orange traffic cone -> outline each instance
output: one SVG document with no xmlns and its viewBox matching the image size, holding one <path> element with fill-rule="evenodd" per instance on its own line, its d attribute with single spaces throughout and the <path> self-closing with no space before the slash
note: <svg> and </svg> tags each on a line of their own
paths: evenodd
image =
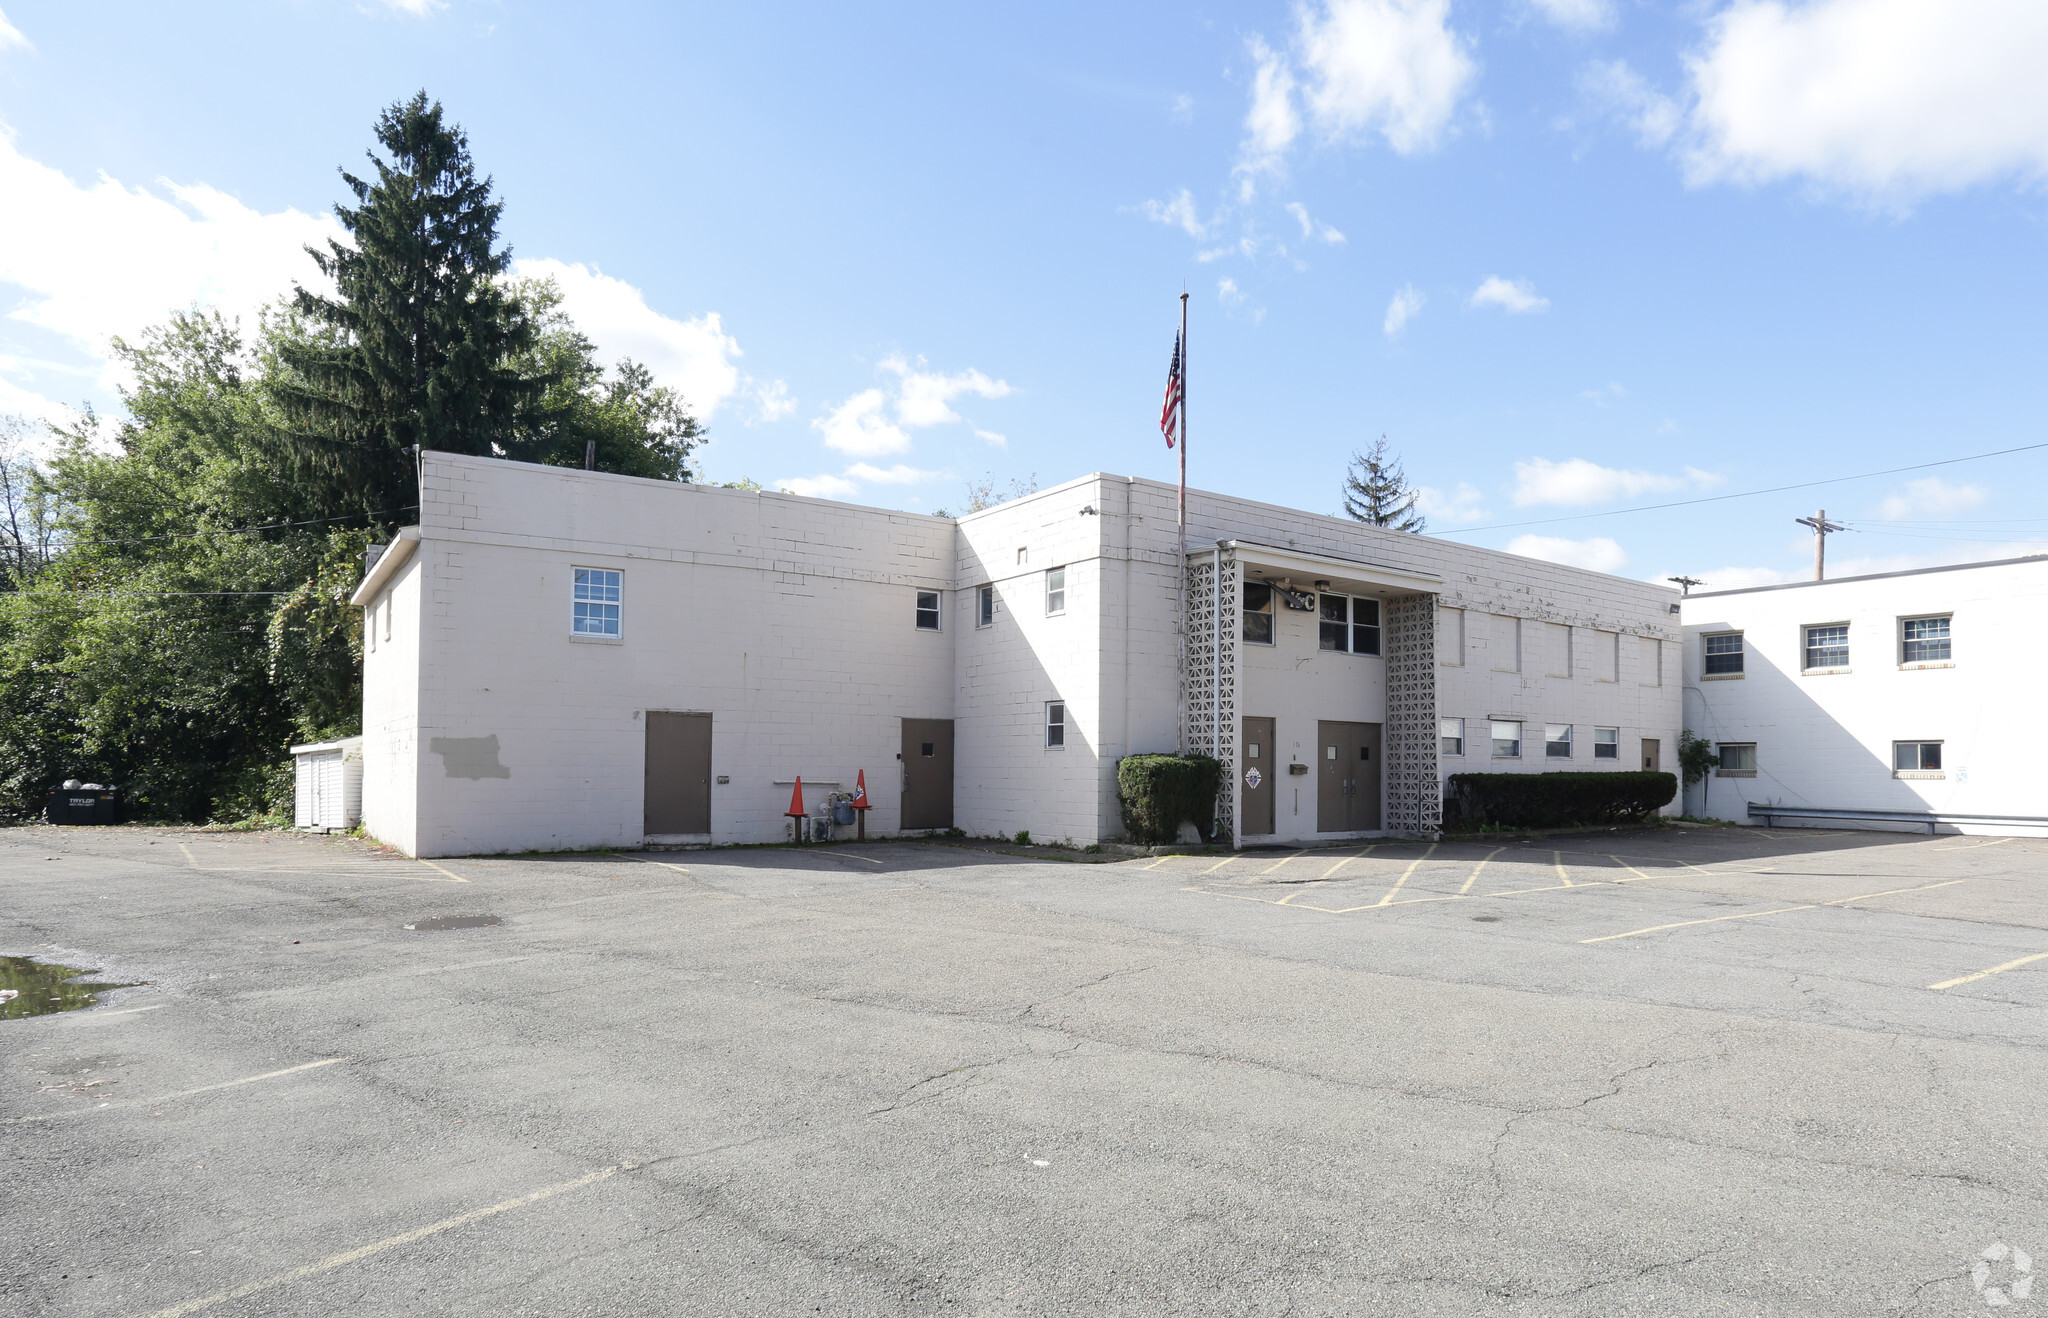
<svg viewBox="0 0 2048 1318">
<path fill-rule="evenodd" d="M 791 802 L 786 814 L 794 820 L 795 841 L 800 844 L 804 841 L 804 825 L 802 821 L 806 818 L 807 813 L 804 807 L 801 779 L 799 775 L 795 781 Z"/>
</svg>

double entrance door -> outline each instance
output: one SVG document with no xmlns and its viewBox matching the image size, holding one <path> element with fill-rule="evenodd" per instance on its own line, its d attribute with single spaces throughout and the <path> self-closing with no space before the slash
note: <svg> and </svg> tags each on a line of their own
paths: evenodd
<svg viewBox="0 0 2048 1318">
<path fill-rule="evenodd" d="M 1318 725 L 1317 773 L 1318 777 L 1317 832 L 1347 832 L 1376 830 L 1382 828 L 1381 797 L 1382 724 L 1322 721 Z"/>
</svg>

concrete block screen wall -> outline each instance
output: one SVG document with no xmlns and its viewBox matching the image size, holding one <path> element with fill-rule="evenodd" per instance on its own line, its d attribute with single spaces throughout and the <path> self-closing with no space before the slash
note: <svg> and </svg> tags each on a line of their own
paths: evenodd
<svg viewBox="0 0 2048 1318">
<path fill-rule="evenodd" d="M 1686 727 L 1724 750 L 1721 767 L 1688 794 L 1691 809 L 1748 824 L 1750 803 L 1811 808 L 1932 812 L 2004 819 L 1947 825 L 1960 831 L 2034 835 L 2048 828 L 2009 821 L 2048 817 L 2048 774 L 2026 730 L 2048 634 L 2048 557 L 2037 557 L 1724 592 L 1699 592 L 1684 600 Z"/>
<path fill-rule="evenodd" d="M 811 803 L 867 774 L 871 835 L 900 830 L 905 779 L 906 722 L 952 729 L 951 824 L 968 832 L 1090 842 L 1121 835 L 1114 765 L 1123 754 L 1176 748 L 1184 602 L 1170 485 L 1098 473 L 955 520 L 821 501 L 427 452 L 421 459 L 421 517 L 370 571 L 354 600 L 365 609 L 365 827 L 413 855 L 640 845 L 649 839 L 716 844 L 784 839 L 792 782 L 801 774 Z M 1379 728 L 1397 799 L 1332 822 L 1275 791 L 1272 841 L 1375 835 L 1386 820 L 1429 820 L 1440 774 L 1464 766 L 1437 759 L 1436 706 L 1479 727 L 1492 717 L 1575 724 L 1590 756 L 1595 724 L 1675 746 L 1678 689 L 1642 676 L 1640 656 L 1679 639 L 1663 588 L 1200 491 L 1190 491 L 1190 546 L 1233 565 L 1229 598 L 1204 603 L 1212 648 L 1235 666 L 1187 677 L 1231 716 L 1211 743 L 1231 774 L 1223 830 L 1243 842 L 1241 715 L 1273 720 L 1272 754 L 1312 763 L 1322 724 Z M 708 801 L 649 805 L 649 715 L 659 727 L 710 735 Z M 1278 607 L 1269 644 L 1240 645 L 1245 586 L 1283 578 L 1309 608 Z M 1387 668 L 1394 619 L 1411 617 L 1408 649 L 1433 681 L 1404 680 L 1400 719 L 1390 714 Z M 703 777 L 699 752 L 661 742 L 656 791 Z M 1557 641 L 1539 662 L 1500 668 L 1522 624 Z M 1536 772 L 1560 764 L 1523 761 L 1474 765 Z M 664 831 L 708 817 L 708 833 Z"/>
</svg>

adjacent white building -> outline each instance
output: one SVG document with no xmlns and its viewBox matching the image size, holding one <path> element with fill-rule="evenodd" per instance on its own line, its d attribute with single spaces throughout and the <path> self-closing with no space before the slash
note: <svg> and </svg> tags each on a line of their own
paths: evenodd
<svg viewBox="0 0 2048 1318">
<path fill-rule="evenodd" d="M 2025 835 L 2048 831 L 2048 783 L 2028 730 L 2048 632 L 2048 555 L 2019 559 L 1692 595 L 1681 603 L 1686 636 L 1686 728 L 1714 743 L 1718 767 L 1687 795 L 1691 810 L 1743 822 L 1831 823 L 1763 813 L 1774 807 L 1849 812 L 1854 826 L 1881 826 L 1894 814 L 1904 826 Z"/>
<path fill-rule="evenodd" d="M 1439 828 L 1442 778 L 1457 771 L 1673 768 L 1681 705 L 1678 594 L 1666 588 L 1218 494 L 1189 492 L 1190 570 L 1180 579 L 1173 486 L 1098 473 L 955 520 L 823 501 L 426 452 L 420 461 L 421 515 L 373 566 L 353 599 L 365 610 L 364 827 L 412 855 L 782 840 L 798 775 L 809 807 L 866 777 L 871 835 L 938 828 L 1086 843 L 1122 835 L 1114 766 L 1125 753 L 1173 751 L 1180 733 L 1182 627 L 1187 631 L 1187 747 L 1225 761 L 1220 826 L 1238 845 L 1430 834 Z"/>
</svg>

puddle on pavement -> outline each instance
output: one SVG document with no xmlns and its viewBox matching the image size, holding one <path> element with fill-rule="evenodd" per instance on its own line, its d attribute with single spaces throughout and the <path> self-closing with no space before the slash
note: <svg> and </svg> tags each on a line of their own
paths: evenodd
<svg viewBox="0 0 2048 1318">
<path fill-rule="evenodd" d="M 96 971 L 40 962 L 24 957 L 0 957 L 0 1017 L 4 1020 L 81 1009 L 96 1005 L 98 994 L 117 988 L 135 985 L 81 981 L 76 978 Z"/>
<path fill-rule="evenodd" d="M 1488 915 L 1469 917 L 1475 922 L 1500 922 L 1504 917 Z"/>
<path fill-rule="evenodd" d="M 407 931 L 440 931 L 495 926 L 502 923 L 501 917 L 490 915 L 474 915 L 470 916 L 440 916 L 421 919 L 403 926 Z"/>
</svg>

